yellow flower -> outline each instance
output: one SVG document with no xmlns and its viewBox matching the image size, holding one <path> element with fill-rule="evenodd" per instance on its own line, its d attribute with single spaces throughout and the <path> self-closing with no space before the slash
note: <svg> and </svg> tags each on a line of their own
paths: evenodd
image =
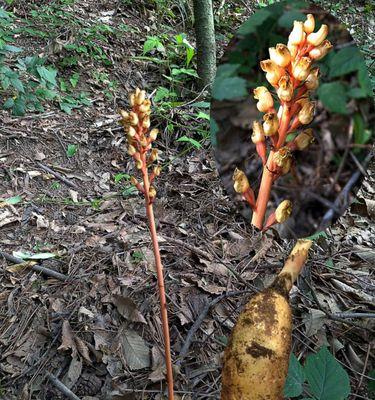
<svg viewBox="0 0 375 400">
<path fill-rule="evenodd" d="M 298 115 L 298 119 L 300 122 L 300 123 L 305 125 L 310 123 L 314 116 L 315 104 L 316 103 L 307 101 L 303 106 L 301 110 L 299 111 Z"/>
<path fill-rule="evenodd" d="M 263 123 L 263 130 L 265 135 L 268 136 L 272 136 L 277 132 L 279 125 L 279 121 L 278 117 L 276 113 L 266 113 L 263 117 L 264 122 Z"/>
<path fill-rule="evenodd" d="M 151 130 L 149 134 L 150 139 L 153 141 L 155 141 L 159 132 L 159 130 L 155 128 Z"/>
<path fill-rule="evenodd" d="M 315 32 L 310 33 L 307 37 L 307 42 L 312 45 L 317 46 L 319 46 L 326 38 L 328 34 L 328 26 L 324 24 L 322 24 L 320 28 L 317 32 L 313 33 Z"/>
<path fill-rule="evenodd" d="M 266 72 L 266 78 L 271 85 L 275 86 L 278 82 L 284 72 L 285 71 L 274 62 L 272 60 L 268 59 L 269 60 L 264 60 L 260 62 L 261 69 Z"/>
<path fill-rule="evenodd" d="M 253 131 L 251 137 L 253 143 L 256 144 L 260 142 L 264 142 L 265 140 L 265 136 L 262 125 L 257 121 L 253 121 Z"/>
<path fill-rule="evenodd" d="M 292 99 L 294 90 L 293 85 L 290 79 L 289 75 L 285 75 L 279 80 L 278 85 L 277 94 L 281 101 L 289 101 Z"/>
<path fill-rule="evenodd" d="M 311 128 L 305 130 L 298 134 L 294 141 L 295 144 L 297 149 L 301 151 L 305 150 L 313 141 L 314 140 L 313 131 Z"/>
<path fill-rule="evenodd" d="M 305 36 L 304 30 L 304 26 L 303 22 L 299 21 L 294 21 L 294 24 L 293 29 L 290 34 L 288 40 L 288 42 L 292 45 L 298 45 L 304 40 Z"/>
<path fill-rule="evenodd" d="M 305 22 L 304 23 L 304 31 L 308 34 L 312 33 L 314 31 L 315 27 L 315 20 L 313 15 L 311 14 L 307 14 L 307 18 Z"/>
<path fill-rule="evenodd" d="M 316 60 L 320 60 L 321 59 L 331 50 L 333 46 L 332 45 L 328 40 L 324 40 L 321 45 L 312 49 L 309 53 L 309 55 L 312 59 Z"/>
<path fill-rule="evenodd" d="M 236 168 L 233 175 L 234 186 L 234 190 L 238 193 L 242 194 L 246 192 L 250 187 L 249 181 L 248 180 L 244 172 Z"/>
<path fill-rule="evenodd" d="M 291 60 L 291 56 L 287 46 L 283 44 L 278 44 L 274 47 L 269 48 L 270 59 L 279 66 L 281 67 L 285 67 L 289 64 Z"/>
<path fill-rule="evenodd" d="M 266 112 L 270 109 L 273 108 L 274 104 L 273 99 L 271 94 L 265 86 L 262 86 L 255 88 L 253 92 L 254 94 L 254 98 L 258 100 L 257 105 L 258 110 L 262 112 Z"/>
<path fill-rule="evenodd" d="M 319 68 L 316 67 L 316 68 L 311 69 L 310 73 L 306 79 L 305 81 L 305 85 L 308 90 L 314 90 L 318 88 L 319 86 L 319 81 L 318 76 L 319 72 Z"/>
<path fill-rule="evenodd" d="M 292 71 L 294 77 L 300 81 L 304 81 L 308 76 L 310 72 L 310 68 L 312 61 L 309 57 L 302 57 L 297 63 L 297 64 L 293 66 Z"/>
<path fill-rule="evenodd" d="M 289 200 L 283 200 L 276 209 L 275 214 L 275 218 L 278 223 L 282 223 L 286 221 L 290 216 L 292 212 L 292 202 Z"/>
</svg>

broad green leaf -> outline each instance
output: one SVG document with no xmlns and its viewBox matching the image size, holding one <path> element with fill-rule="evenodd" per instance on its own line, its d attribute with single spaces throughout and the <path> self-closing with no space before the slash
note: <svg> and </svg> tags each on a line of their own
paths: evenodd
<svg viewBox="0 0 375 400">
<path fill-rule="evenodd" d="M 307 20 L 306 19 L 306 15 L 296 10 L 286 11 L 278 20 L 278 25 L 284 28 L 292 28 L 294 20 L 303 21 Z"/>
<path fill-rule="evenodd" d="M 23 51 L 23 49 L 12 45 L 5 45 L 3 48 L 3 50 L 10 52 L 17 53 L 19 53 Z"/>
<path fill-rule="evenodd" d="M 201 108 L 210 108 L 210 104 L 209 102 L 201 101 L 200 102 L 196 102 L 189 105 L 192 107 Z"/>
<path fill-rule="evenodd" d="M 199 112 L 197 115 L 197 118 L 201 119 L 210 120 L 210 118 L 209 114 L 203 112 Z"/>
<path fill-rule="evenodd" d="M 13 98 L 9 98 L 4 102 L 3 107 L 5 109 L 11 109 L 14 105 L 14 100 Z"/>
<path fill-rule="evenodd" d="M 17 97 L 14 101 L 14 103 L 12 107 L 12 114 L 16 116 L 22 116 L 25 114 L 26 110 L 26 103 L 24 98 L 22 97 Z"/>
<path fill-rule="evenodd" d="M 359 113 L 355 113 L 353 117 L 354 123 L 353 131 L 354 133 L 354 142 L 361 145 L 366 144 L 370 139 L 372 135 L 371 131 L 367 129 L 365 129 L 365 123 L 361 114 Z"/>
<path fill-rule="evenodd" d="M 369 378 L 372 378 L 368 380 L 368 391 L 371 393 L 375 392 L 375 368 L 368 373 Z"/>
<path fill-rule="evenodd" d="M 373 92 L 373 90 L 370 78 L 369 79 L 369 74 L 365 65 L 364 63 L 359 69 L 358 72 L 358 81 L 362 90 L 369 96 L 372 96 Z"/>
<path fill-rule="evenodd" d="M 24 87 L 23 84 L 16 76 L 15 78 L 11 78 L 10 81 L 11 85 L 17 90 L 22 93 L 26 92 L 24 91 Z"/>
<path fill-rule="evenodd" d="M 270 11 L 265 9 L 262 9 L 257 11 L 252 15 L 242 24 L 238 30 L 238 34 L 243 35 L 245 35 L 256 32 L 258 26 L 262 25 L 266 20 L 272 16 L 272 15 Z"/>
<path fill-rule="evenodd" d="M 192 76 L 197 78 L 199 77 L 197 73 L 194 69 L 178 68 L 173 68 L 171 72 L 171 75 L 174 76 L 185 75 Z"/>
<path fill-rule="evenodd" d="M 173 98 L 177 97 L 176 93 L 171 91 L 167 88 L 163 87 L 159 87 L 156 92 L 153 98 L 153 100 L 157 103 L 165 99 Z"/>
<path fill-rule="evenodd" d="M 220 100 L 227 100 L 244 97 L 248 95 L 247 88 L 247 83 L 245 79 L 238 77 L 230 77 L 226 78 L 220 78 L 215 80 L 212 91 L 212 95 L 215 99 Z"/>
<path fill-rule="evenodd" d="M 80 74 L 76 72 L 77 73 L 75 73 L 69 78 L 69 82 L 70 82 L 73 88 L 75 88 L 76 87 L 80 77 Z"/>
<path fill-rule="evenodd" d="M 317 354 L 308 355 L 305 366 L 305 374 L 309 387 L 308 392 L 315 396 L 317 400 L 345 400 L 350 393 L 350 381 L 347 373 L 329 351 L 326 347 L 322 347 Z"/>
<path fill-rule="evenodd" d="M 366 91 L 361 88 L 356 87 L 354 88 L 350 88 L 347 92 L 348 97 L 355 99 L 358 99 L 367 97 L 367 95 Z"/>
<path fill-rule="evenodd" d="M 16 195 L 18 196 L 15 196 L 5 199 L 4 202 L 9 205 L 14 205 L 19 203 L 22 202 L 22 197 L 20 195 Z"/>
<path fill-rule="evenodd" d="M 71 158 L 72 157 L 76 154 L 78 147 L 77 145 L 73 144 L 69 144 L 67 147 L 66 153 L 67 157 Z"/>
<path fill-rule="evenodd" d="M 288 373 L 286 381 L 284 388 L 284 397 L 296 397 L 301 395 L 303 391 L 303 384 L 305 380 L 305 377 L 303 368 L 296 357 L 293 353 L 291 353 L 289 362 L 289 366 Z"/>
<path fill-rule="evenodd" d="M 236 75 L 236 73 L 241 66 L 241 64 L 238 64 L 226 63 L 219 66 L 218 67 L 216 73 L 216 79 L 230 77 Z"/>
<path fill-rule="evenodd" d="M 177 138 L 177 142 L 186 142 L 190 144 L 199 149 L 200 148 L 203 146 L 200 143 L 194 139 L 190 138 L 186 136 L 183 136 L 178 139 Z"/>
<path fill-rule="evenodd" d="M 165 48 L 160 38 L 156 36 L 148 36 L 143 46 L 143 53 L 146 54 L 151 51 L 155 49 L 160 52 L 164 53 L 165 52 Z"/>
<path fill-rule="evenodd" d="M 360 69 L 364 65 L 364 61 L 362 56 L 358 48 L 354 46 L 344 48 L 333 54 L 330 61 L 330 78 L 335 77 L 342 76 Z"/>
<path fill-rule="evenodd" d="M 330 83 L 325 83 L 320 86 L 318 90 L 318 95 L 323 104 L 329 111 L 342 114 L 347 114 L 347 109 L 346 104 L 347 96 L 346 87 L 342 83 L 338 82 L 332 82 Z"/>
<path fill-rule="evenodd" d="M 56 70 L 52 68 L 47 68 L 43 66 L 38 66 L 37 69 L 37 71 L 40 77 L 46 81 L 50 83 L 54 86 L 56 85 L 56 80 L 57 70 Z"/>
</svg>

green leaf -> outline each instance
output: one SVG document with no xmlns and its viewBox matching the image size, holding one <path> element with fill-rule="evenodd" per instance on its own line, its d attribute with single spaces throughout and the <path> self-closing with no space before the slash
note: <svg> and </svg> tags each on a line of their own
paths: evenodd
<svg viewBox="0 0 375 400">
<path fill-rule="evenodd" d="M 165 48 L 160 38 L 156 36 L 148 36 L 143 46 L 143 53 L 146 54 L 151 51 L 155 49 L 160 52 L 164 53 L 165 52 Z"/>
<path fill-rule="evenodd" d="M 66 153 L 67 157 L 71 158 L 72 157 L 76 154 L 78 147 L 77 145 L 73 144 L 69 144 L 67 147 Z"/>
<path fill-rule="evenodd" d="M 22 93 L 26 92 L 24 91 L 24 87 L 23 84 L 18 78 L 14 77 L 16 78 L 11 78 L 10 81 L 11 85 L 17 90 Z"/>
<path fill-rule="evenodd" d="M 373 133 L 369 130 L 365 129 L 365 123 L 361 114 L 359 113 L 355 113 L 353 117 L 354 123 L 353 131 L 354 135 L 354 143 L 362 145 L 367 143 L 370 139 Z"/>
<path fill-rule="evenodd" d="M 190 144 L 199 149 L 200 148 L 203 146 L 200 143 L 194 139 L 190 138 L 186 136 L 183 136 L 178 139 L 177 138 L 177 142 L 186 142 Z"/>
<path fill-rule="evenodd" d="M 367 95 L 366 91 L 361 88 L 356 87 L 354 88 L 350 88 L 347 92 L 348 97 L 355 99 L 358 99 L 367 97 Z"/>
<path fill-rule="evenodd" d="M 9 98 L 4 102 L 3 107 L 5 109 L 11 109 L 14 105 L 14 100 L 13 98 Z"/>
<path fill-rule="evenodd" d="M 5 45 L 2 49 L 2 50 L 15 53 L 19 53 L 23 51 L 23 49 L 12 45 Z"/>
<path fill-rule="evenodd" d="M 76 72 L 77 73 L 75 73 L 69 78 L 69 82 L 70 82 L 73 88 L 75 88 L 76 87 L 80 77 L 80 74 Z"/>
<path fill-rule="evenodd" d="M 330 78 L 335 77 L 342 76 L 360 69 L 364 65 L 364 61 L 362 56 L 358 48 L 354 46 L 350 46 L 342 49 L 335 53 L 331 56 L 330 65 Z"/>
<path fill-rule="evenodd" d="M 201 108 L 210 108 L 210 104 L 209 102 L 201 101 L 200 102 L 196 102 L 189 105 L 192 107 Z"/>
<path fill-rule="evenodd" d="M 14 205 L 19 203 L 22 202 L 22 197 L 18 195 L 16 196 L 15 196 L 5 199 L 4 202 L 9 205 Z"/>
<path fill-rule="evenodd" d="M 372 96 L 373 92 L 373 90 L 369 74 L 365 65 L 364 63 L 359 69 L 358 72 L 358 81 L 362 90 L 369 96 Z"/>
<path fill-rule="evenodd" d="M 317 354 L 308 355 L 305 366 L 305 373 L 309 386 L 309 392 L 315 396 L 317 400 L 344 400 L 350 393 L 350 381 L 347 373 L 333 356 L 327 349 L 326 347 L 322 347 Z"/>
<path fill-rule="evenodd" d="M 346 114 L 347 112 L 346 104 L 347 96 L 346 87 L 342 83 L 338 82 L 332 82 L 330 83 L 325 83 L 320 86 L 318 90 L 318 95 L 323 104 L 329 111 L 342 114 Z"/>
<path fill-rule="evenodd" d="M 369 378 L 371 378 L 372 378 L 371 380 L 369 379 L 368 382 L 368 391 L 371 393 L 375 392 L 375 369 L 374 369 L 368 373 Z"/>
<path fill-rule="evenodd" d="M 317 232 L 310 236 L 305 239 L 314 241 L 321 238 L 326 238 L 326 239 L 328 238 L 327 234 L 323 231 L 319 231 L 321 232 Z"/>
<path fill-rule="evenodd" d="M 178 68 L 173 68 L 171 72 L 171 75 L 174 76 L 185 75 L 192 76 L 198 78 L 200 78 L 199 77 L 197 73 L 194 69 Z"/>
<path fill-rule="evenodd" d="M 257 28 L 263 24 L 266 20 L 272 16 L 271 12 L 267 10 L 263 9 L 261 9 L 256 12 L 247 19 L 240 27 L 237 32 L 241 35 L 247 35 L 256 32 Z"/>
<path fill-rule="evenodd" d="M 153 98 L 156 104 L 162 100 L 166 99 L 173 98 L 177 97 L 176 93 L 171 91 L 167 88 L 163 87 L 159 87 L 156 92 Z"/>
<path fill-rule="evenodd" d="M 278 24 L 280 27 L 287 28 L 292 28 L 294 20 L 303 21 L 307 20 L 306 19 L 306 15 L 296 10 L 292 10 L 284 13 L 278 20 Z"/>
<path fill-rule="evenodd" d="M 305 376 L 303 368 L 296 357 L 293 353 L 291 353 L 289 362 L 289 366 L 288 373 L 286 381 L 284 388 L 284 397 L 296 397 L 301 395 L 303 391 L 303 384 L 305 380 Z"/>
<path fill-rule="evenodd" d="M 47 68 L 43 66 L 37 66 L 37 71 L 40 77 L 41 78 L 50 83 L 54 86 L 56 85 L 56 80 L 57 70 L 56 70 L 52 68 Z"/>
<path fill-rule="evenodd" d="M 238 77 L 230 77 L 226 78 L 220 78 L 215 80 L 212 91 L 212 95 L 215 99 L 220 100 L 227 100 L 244 97 L 248 95 L 247 88 L 247 83 L 245 79 Z"/>
<path fill-rule="evenodd" d="M 14 100 L 14 103 L 12 107 L 12 114 L 16 116 L 21 116 L 25 115 L 26 107 L 26 103 L 24 98 L 23 97 L 19 97 Z"/>
<path fill-rule="evenodd" d="M 211 118 L 210 123 L 210 128 L 211 142 L 213 147 L 217 146 L 217 133 L 219 132 L 220 128 L 214 118 Z"/>
<path fill-rule="evenodd" d="M 241 64 L 236 64 L 226 63 L 221 65 L 217 68 L 216 75 L 216 79 L 230 77 L 236 75 L 236 73 L 241 66 Z"/>
<path fill-rule="evenodd" d="M 210 120 L 210 118 L 209 114 L 203 112 L 199 112 L 197 115 L 197 118 L 200 119 Z"/>
</svg>

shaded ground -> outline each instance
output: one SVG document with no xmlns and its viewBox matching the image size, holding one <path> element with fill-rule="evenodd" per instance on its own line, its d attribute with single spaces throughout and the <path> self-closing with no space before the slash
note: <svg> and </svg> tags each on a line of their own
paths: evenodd
<svg viewBox="0 0 375 400">
<path fill-rule="evenodd" d="M 31 270 L 18 267 L 2 258 L 0 273 L 0 399 L 64 399 L 47 377 L 47 371 L 57 376 L 82 399 L 161 399 L 165 390 L 162 361 L 163 343 L 159 317 L 156 278 L 142 201 L 137 195 L 130 194 L 125 179 L 116 184 L 114 176 L 132 169 L 125 152 L 123 134 L 117 123 L 117 106 L 126 103 L 123 98 L 109 100 L 99 90 L 93 107 L 79 109 L 69 116 L 53 108 L 38 116 L 14 118 L 2 111 L 0 188 L 2 199 L 20 194 L 23 202 L 1 208 L 1 251 L 10 254 L 14 251 L 47 252 L 59 253 L 60 258 L 41 262 L 42 266 L 62 273 L 68 280 L 62 281 Z M 263 237 L 253 231 L 221 188 L 210 149 L 188 150 L 165 129 L 159 143 L 165 168 L 157 184 L 159 196 L 155 206 L 168 292 L 173 358 L 180 367 L 176 371 L 176 389 L 182 399 L 219 399 L 221 355 L 231 328 L 248 295 L 269 282 L 281 266 L 291 244 L 281 240 L 272 231 Z M 374 287 L 370 267 L 374 259 L 375 229 L 369 218 L 374 216 L 373 176 L 352 212 L 346 215 L 332 232 L 318 240 L 306 269 L 306 277 L 292 293 L 295 323 L 293 352 L 301 358 L 328 342 L 339 361 L 344 365 L 351 378 L 353 399 L 368 399 L 366 375 L 374 368 L 370 345 L 374 327 L 370 319 L 339 319 L 337 312 L 368 312 L 374 299 Z M 110 53 L 119 55 L 115 70 L 121 85 L 121 97 L 135 86 L 143 86 L 151 92 L 160 80 L 158 67 L 147 62 L 131 60 L 128 56 L 142 53 L 142 41 L 136 32 L 114 41 Z M 130 8 L 123 6 L 116 9 L 115 18 L 123 18 L 129 24 L 142 27 L 150 23 L 150 10 L 141 5 Z M 205 308 L 208 312 L 191 342 L 185 357 L 180 354 L 190 328 Z M 164 117 L 180 123 L 191 108 L 184 106 L 168 112 Z M 75 157 L 66 157 L 66 148 L 69 143 L 79 144 Z M 46 172 L 40 165 L 48 166 L 65 177 L 63 181 Z M 95 9 L 95 2 L 87 2 L 80 14 Z M 162 129 L 166 128 L 166 121 L 160 117 L 152 121 Z M 84 64 L 82 73 L 90 67 Z"/>
</svg>

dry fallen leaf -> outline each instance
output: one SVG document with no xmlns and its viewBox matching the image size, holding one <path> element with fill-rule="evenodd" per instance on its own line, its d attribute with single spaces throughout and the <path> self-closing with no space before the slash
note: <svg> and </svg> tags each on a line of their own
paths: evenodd
<svg viewBox="0 0 375 400">
<path fill-rule="evenodd" d="M 133 330 L 122 329 L 121 333 L 120 340 L 124 358 L 127 365 L 131 370 L 137 370 L 150 367 L 150 350 L 146 343 L 141 336 L 137 335 L 139 334 Z"/>
<path fill-rule="evenodd" d="M 131 298 L 120 295 L 113 295 L 112 298 L 112 303 L 116 306 L 118 311 L 123 317 L 129 321 L 135 322 L 146 323 L 146 321 L 142 314 L 138 310 L 137 306 Z"/>
</svg>

